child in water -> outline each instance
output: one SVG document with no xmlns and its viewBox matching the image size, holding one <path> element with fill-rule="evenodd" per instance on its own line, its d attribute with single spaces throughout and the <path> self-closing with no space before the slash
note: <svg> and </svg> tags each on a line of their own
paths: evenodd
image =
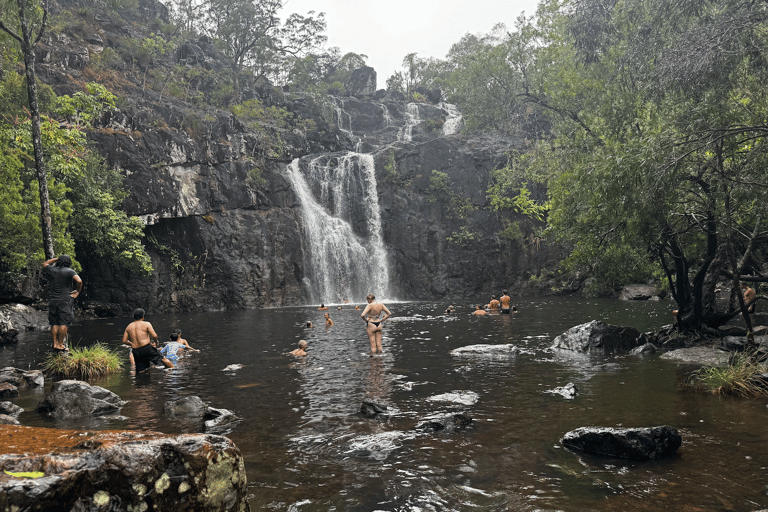
<svg viewBox="0 0 768 512">
<path fill-rule="evenodd" d="M 180 334 L 175 332 L 170 335 L 169 340 L 160 352 L 163 355 L 175 364 L 178 360 L 184 349 L 188 349 L 194 351 L 199 352 L 199 350 L 193 349 L 185 340 L 179 341 Z"/>
</svg>

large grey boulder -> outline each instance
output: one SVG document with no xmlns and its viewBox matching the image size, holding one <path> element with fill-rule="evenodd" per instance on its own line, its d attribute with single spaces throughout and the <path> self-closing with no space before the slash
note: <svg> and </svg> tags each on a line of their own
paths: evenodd
<svg viewBox="0 0 768 512">
<path fill-rule="evenodd" d="M 50 391 L 38 405 L 37 411 L 58 418 L 70 418 L 94 416 L 116 413 L 126 402 L 122 401 L 119 396 L 106 389 L 96 386 L 92 386 L 84 382 L 75 380 L 63 380 L 53 384 Z"/>
<path fill-rule="evenodd" d="M 564 333 L 556 337 L 551 348 L 585 353 L 592 352 L 608 352 L 627 351 L 635 347 L 639 344 L 638 338 L 640 334 L 638 330 L 631 327 L 625 327 L 609 325 L 596 320 L 570 328 Z"/>
<path fill-rule="evenodd" d="M 353 71 L 349 79 L 344 85 L 348 94 L 352 96 L 371 96 L 375 94 L 376 90 L 377 74 L 373 67 L 366 66 Z"/>
<path fill-rule="evenodd" d="M 5 304 L 0 306 L 0 343 L 13 343 L 17 341 L 18 333 L 28 330 L 45 330 L 49 328 L 46 314 L 31 307 L 21 304 Z"/>
<path fill-rule="evenodd" d="M 0 510 L 40 510 L 82 512 L 124 511 L 225 512 L 250 510 L 247 503 L 246 476 L 242 454 L 232 441 L 222 436 L 196 434 L 173 436 L 132 432 L 100 434 L 90 437 L 85 433 L 74 431 L 55 431 L 62 445 L 47 449 L 53 453 L 26 455 L 4 454 L 0 458 L 0 488 Z M 13 435 L 50 437 L 46 429 L 31 429 L 23 427 L 4 427 L 19 430 Z M 3 472 L 45 472 L 41 478 L 16 478 Z"/>
<path fill-rule="evenodd" d="M 23 408 L 9 401 L 4 401 L 0 403 L 0 414 L 10 416 L 16 418 L 25 410 Z"/>
<path fill-rule="evenodd" d="M 682 439 L 677 430 L 670 426 L 665 425 L 647 428 L 628 428 L 584 427 L 568 432 L 560 441 L 564 446 L 592 453 L 628 459 L 639 460 L 656 459 L 673 455 L 680 446 Z"/>
<path fill-rule="evenodd" d="M 27 371 L 11 367 L 8 367 L 0 369 L 0 383 L 9 383 L 19 388 L 34 387 L 43 387 L 45 381 L 43 372 L 40 370 L 29 370 Z"/>
</svg>

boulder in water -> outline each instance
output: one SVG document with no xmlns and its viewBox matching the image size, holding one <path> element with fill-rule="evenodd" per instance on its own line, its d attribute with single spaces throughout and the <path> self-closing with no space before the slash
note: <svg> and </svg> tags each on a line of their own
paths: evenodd
<svg viewBox="0 0 768 512">
<path fill-rule="evenodd" d="M 628 350 L 638 345 L 639 330 L 633 328 L 609 325 L 594 319 L 593 321 L 573 327 L 555 338 L 552 348 L 556 349 L 580 352 L 615 352 L 621 350 Z"/>
<path fill-rule="evenodd" d="M 716 348 L 706 347 L 692 347 L 673 350 L 660 355 L 662 359 L 667 359 L 683 363 L 697 365 L 723 366 L 727 364 L 729 359 L 730 353 Z"/>
<path fill-rule="evenodd" d="M 681 437 L 677 430 L 669 425 L 644 428 L 628 428 L 584 427 L 568 432 L 560 441 L 566 447 L 592 453 L 614 457 L 637 460 L 644 460 L 655 459 L 672 456 L 681 444 Z"/>
<path fill-rule="evenodd" d="M 53 384 L 50 391 L 38 405 L 37 411 L 59 418 L 69 418 L 93 416 L 116 413 L 125 403 L 119 396 L 101 387 L 89 385 L 85 382 L 74 380 L 63 380 Z"/>
<path fill-rule="evenodd" d="M 4 414 L 0 414 L 0 424 L 5 425 L 20 425 L 20 423 L 16 418 L 16 417 Z"/>
<path fill-rule="evenodd" d="M 24 410 L 23 408 L 9 401 L 0 402 L 0 414 L 11 416 L 15 418 L 19 416 Z"/>
<path fill-rule="evenodd" d="M 14 385 L 9 382 L 2 382 L 0 385 L 0 398 L 13 398 L 18 397 L 19 393 L 18 387 Z"/>
<path fill-rule="evenodd" d="M 386 405 L 375 402 L 371 400 L 364 400 L 361 405 L 359 409 L 360 414 L 365 417 L 372 418 L 383 416 L 388 416 L 388 408 Z"/>
<path fill-rule="evenodd" d="M 450 433 L 454 432 L 458 429 L 465 428 L 471 425 L 472 419 L 469 413 L 465 411 L 459 413 L 439 415 L 432 416 L 427 418 L 416 426 L 415 429 L 426 432 L 435 432 L 442 431 Z"/>
<path fill-rule="evenodd" d="M 657 351 L 657 347 L 652 343 L 648 342 L 634 348 L 630 351 L 630 355 L 644 355 L 653 354 Z"/>
<path fill-rule="evenodd" d="M 196 396 L 189 396 L 170 400 L 166 402 L 163 408 L 163 413 L 172 417 L 180 418 L 186 429 L 197 432 L 203 432 L 221 434 L 229 432 L 242 419 L 227 409 L 219 409 L 207 406 L 202 399 Z"/>
<path fill-rule="evenodd" d="M 578 391 L 574 383 L 570 382 L 564 386 L 555 388 L 547 391 L 548 393 L 557 394 L 562 396 L 567 399 L 573 399 L 577 395 Z"/>
</svg>

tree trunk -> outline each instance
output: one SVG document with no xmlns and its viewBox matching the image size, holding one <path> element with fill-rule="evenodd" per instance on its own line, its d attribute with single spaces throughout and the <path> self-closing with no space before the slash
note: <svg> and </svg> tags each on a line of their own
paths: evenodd
<svg viewBox="0 0 768 512">
<path fill-rule="evenodd" d="M 46 259 L 54 258 L 54 252 L 47 175 L 44 163 L 42 141 L 40 116 L 37 97 L 34 46 L 31 40 L 29 21 L 26 16 L 26 0 L 17 0 L 22 34 L 21 39 L 22 50 L 24 57 L 27 84 L 28 98 L 31 113 L 32 139 L 36 171 L 39 189 L 41 212 L 41 227 L 43 242 L 43 247 Z"/>
</svg>

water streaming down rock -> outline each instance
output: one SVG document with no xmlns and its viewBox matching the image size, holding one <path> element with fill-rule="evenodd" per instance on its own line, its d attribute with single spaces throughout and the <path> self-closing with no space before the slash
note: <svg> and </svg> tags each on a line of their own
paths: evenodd
<svg viewBox="0 0 768 512">
<path fill-rule="evenodd" d="M 442 129 L 442 132 L 444 136 L 450 135 L 458 132 L 463 126 L 463 116 L 455 105 L 442 102 L 438 106 L 446 112 L 447 116 Z"/>
<path fill-rule="evenodd" d="M 287 168 L 289 178 L 300 201 L 303 212 L 306 269 L 308 294 L 313 302 L 330 303 L 346 300 L 361 302 L 369 292 L 383 298 L 389 297 L 389 276 L 386 252 L 384 248 L 373 157 L 366 153 L 326 154 L 312 158 L 296 159 Z"/>
<path fill-rule="evenodd" d="M 409 103 L 406 105 L 405 116 L 405 125 L 400 130 L 398 134 L 398 140 L 408 142 L 412 141 L 413 134 L 412 136 L 413 127 L 418 125 L 421 121 L 420 117 L 418 104 L 414 103 Z"/>
</svg>

